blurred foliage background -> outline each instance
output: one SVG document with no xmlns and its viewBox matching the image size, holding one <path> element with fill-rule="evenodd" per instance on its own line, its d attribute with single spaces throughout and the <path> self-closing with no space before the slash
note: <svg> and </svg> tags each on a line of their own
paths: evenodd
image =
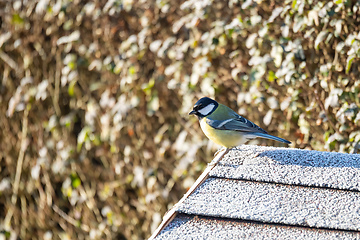
<svg viewBox="0 0 360 240">
<path fill-rule="evenodd" d="M 164 213 L 184 194 L 212 158 L 217 147 L 207 140 L 201 131 L 196 118 L 186 115 L 200 97 L 209 96 L 229 106 L 273 134 L 293 141 L 292 147 L 353 153 L 359 153 L 360 131 L 360 83 L 359 76 L 360 38 L 360 2 L 340 0 L 329 1 L 303 0 L 240 1 L 182 0 L 116 0 L 100 1 L 64 0 L 0 1 L 0 93 L 0 140 L 0 237 L 8 239 L 142 239 L 148 237 L 159 224 Z M 256 140 L 251 143 L 284 146 L 274 141 Z"/>
</svg>

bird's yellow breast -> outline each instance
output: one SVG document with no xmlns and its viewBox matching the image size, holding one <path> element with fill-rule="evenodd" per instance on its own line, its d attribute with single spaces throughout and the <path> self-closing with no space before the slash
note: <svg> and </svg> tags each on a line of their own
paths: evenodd
<svg viewBox="0 0 360 240">
<path fill-rule="evenodd" d="M 246 142 L 248 139 L 241 135 L 240 132 L 228 130 L 219 130 L 212 127 L 206 123 L 206 118 L 204 118 L 200 120 L 200 125 L 202 130 L 207 137 L 215 143 L 228 148 L 234 147 L 242 144 Z"/>
</svg>

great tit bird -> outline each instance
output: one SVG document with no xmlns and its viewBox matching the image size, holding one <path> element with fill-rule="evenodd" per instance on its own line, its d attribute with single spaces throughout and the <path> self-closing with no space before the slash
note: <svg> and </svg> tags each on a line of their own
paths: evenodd
<svg viewBox="0 0 360 240">
<path fill-rule="evenodd" d="M 228 107 L 222 104 L 220 104 L 214 100 L 207 97 L 204 97 L 197 101 L 189 115 L 193 114 L 197 116 L 200 122 L 200 125 L 205 135 L 214 142 L 227 148 L 234 147 L 243 144 L 252 139 L 257 137 L 275 140 L 284 143 L 290 144 L 291 142 L 275 136 L 270 135 L 264 130 L 255 124 L 241 116 Z"/>
</svg>

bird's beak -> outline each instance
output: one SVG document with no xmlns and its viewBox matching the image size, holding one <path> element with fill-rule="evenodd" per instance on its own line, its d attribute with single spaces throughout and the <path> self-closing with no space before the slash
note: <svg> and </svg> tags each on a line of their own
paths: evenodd
<svg viewBox="0 0 360 240">
<path fill-rule="evenodd" d="M 189 112 L 189 115 L 192 115 L 196 113 L 196 111 L 192 110 L 193 111 Z"/>
</svg>

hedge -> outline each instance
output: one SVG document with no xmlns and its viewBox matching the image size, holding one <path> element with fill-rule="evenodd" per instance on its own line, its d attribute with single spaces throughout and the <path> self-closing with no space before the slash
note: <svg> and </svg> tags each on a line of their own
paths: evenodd
<svg viewBox="0 0 360 240">
<path fill-rule="evenodd" d="M 150 236 L 169 207 L 178 201 L 211 159 L 216 147 L 205 138 L 196 119 L 187 115 L 196 101 L 203 96 L 209 96 L 229 106 L 270 133 L 292 141 L 291 147 L 354 153 L 359 153 L 360 131 L 360 88 L 359 71 L 360 39 L 359 2 L 338 0 L 334 1 L 261 1 L 159 0 L 153 1 L 115 0 L 90 2 L 79 0 L 7 1 L 0 3 L 0 70 L 2 78 L 0 85 L 0 124 L 2 130 L 0 134 L 0 210 L 0 235 L 7 237 L 16 236 L 22 239 L 39 238 L 81 239 L 92 238 L 142 239 Z M 265 140 L 256 140 L 251 143 L 284 146 L 279 143 Z"/>
</svg>

